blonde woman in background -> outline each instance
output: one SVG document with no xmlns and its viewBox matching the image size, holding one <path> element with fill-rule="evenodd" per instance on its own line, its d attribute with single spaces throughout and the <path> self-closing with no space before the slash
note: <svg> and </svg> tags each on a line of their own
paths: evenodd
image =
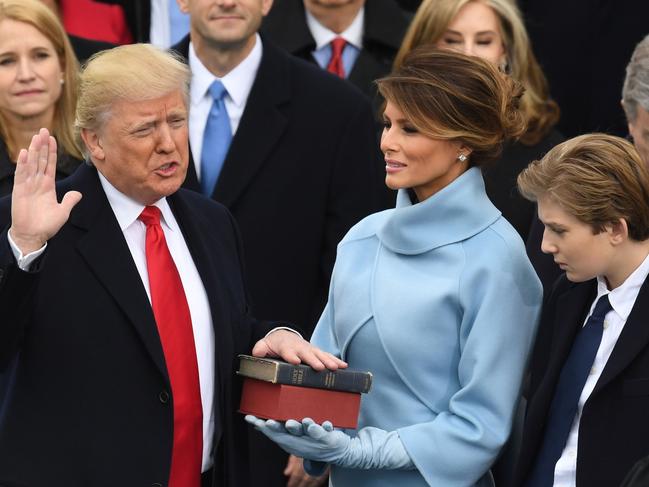
<svg viewBox="0 0 649 487">
<path fill-rule="evenodd" d="M 42 127 L 46 127 L 58 141 L 59 159 L 57 166 L 57 177 L 63 177 L 71 173 L 81 162 L 81 154 L 75 142 L 73 127 L 77 92 L 78 63 L 62 25 L 54 13 L 41 2 L 36 0 L 0 0 L 0 196 L 10 193 L 13 186 L 13 180 L 19 148 L 29 146 L 32 137 Z"/>
<path fill-rule="evenodd" d="M 512 0 L 424 0 L 417 11 L 395 60 L 395 67 L 399 67 L 408 52 L 423 44 L 433 44 L 440 48 L 457 50 L 463 53 L 480 57 L 497 65 L 525 87 L 520 106 L 527 123 L 527 128 L 518 141 L 508 144 L 499 159 L 487 168 L 483 168 L 487 193 L 496 206 L 517 230 L 523 239 L 527 238 L 535 212 L 535 206 L 521 197 L 516 190 L 516 176 L 533 160 L 538 159 L 564 138 L 553 129 L 559 118 L 559 107 L 550 97 L 547 81 L 534 55 L 520 12 Z"/>
</svg>

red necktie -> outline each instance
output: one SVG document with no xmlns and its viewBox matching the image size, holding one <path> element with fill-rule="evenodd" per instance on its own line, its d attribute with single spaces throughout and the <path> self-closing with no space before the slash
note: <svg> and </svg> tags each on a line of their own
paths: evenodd
<svg viewBox="0 0 649 487">
<path fill-rule="evenodd" d="M 326 70 L 342 78 L 345 78 L 344 66 L 343 64 L 342 53 L 345 47 L 347 42 L 341 37 L 336 37 L 331 41 L 331 45 L 332 53 L 331 58 Z"/>
<path fill-rule="evenodd" d="M 146 226 L 146 256 L 153 312 L 155 317 L 163 349 L 172 390 L 174 419 L 173 442 L 169 487 L 200 487 L 202 459 L 202 407 L 196 354 L 190 312 L 180 277 L 168 248 L 160 222 L 160 211 L 157 207 L 146 206 L 139 218 Z"/>
</svg>

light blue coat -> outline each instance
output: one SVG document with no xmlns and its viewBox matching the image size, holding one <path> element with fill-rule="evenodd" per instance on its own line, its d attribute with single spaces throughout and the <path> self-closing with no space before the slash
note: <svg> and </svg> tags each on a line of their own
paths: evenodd
<svg viewBox="0 0 649 487">
<path fill-rule="evenodd" d="M 359 428 L 370 426 L 397 431 L 417 470 L 405 471 L 332 469 L 331 482 L 334 487 L 463 487 L 492 484 L 488 471 L 508 437 L 526 363 L 536 329 L 542 297 L 542 287 L 526 256 L 521 238 L 486 196 L 481 172 L 473 167 L 445 188 L 419 204 L 412 205 L 406 191 L 399 191 L 396 208 L 369 216 L 353 227 L 340 243 L 326 307 L 312 337 L 312 343 L 345 359 L 351 367 L 374 372 L 373 390 L 362 398 Z"/>
</svg>

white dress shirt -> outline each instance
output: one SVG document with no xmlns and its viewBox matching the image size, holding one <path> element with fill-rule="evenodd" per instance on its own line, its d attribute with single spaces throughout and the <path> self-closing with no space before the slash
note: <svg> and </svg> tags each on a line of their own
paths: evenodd
<svg viewBox="0 0 649 487">
<path fill-rule="evenodd" d="M 196 174 L 200 181 L 201 157 L 204 131 L 209 113 L 213 103 L 213 99 L 208 90 L 215 79 L 220 79 L 227 91 L 224 102 L 230 120 L 231 132 L 234 138 L 260 65 L 262 56 L 262 44 L 260 36 L 256 33 L 254 47 L 247 57 L 231 71 L 221 78 L 215 77 L 204 65 L 197 56 L 192 42 L 189 47 L 189 64 L 192 74 L 190 86 L 189 137 Z"/>
<path fill-rule="evenodd" d="M 149 35 L 150 39 L 150 43 L 158 47 L 165 49 L 169 48 L 171 44 L 171 37 L 169 17 L 169 11 L 168 0 L 150 0 L 151 6 L 150 31 Z"/>
<path fill-rule="evenodd" d="M 576 472 L 578 449 L 578 435 L 580 420 L 583 408 L 601 375 L 606 364 L 610 357 L 638 295 L 641 287 L 649 274 L 649 256 L 647 256 L 638 268 L 618 287 L 609 292 L 606 282 L 603 278 L 597 277 L 598 287 L 597 295 L 591 306 L 588 316 L 583 325 L 593 312 L 597 300 L 602 296 L 608 294 L 611 305 L 613 309 L 607 313 L 603 326 L 603 336 L 590 373 L 585 384 L 579 399 L 577 412 L 565 447 L 555 467 L 554 478 L 554 487 L 576 487 Z"/>
<path fill-rule="evenodd" d="M 215 347 L 215 337 L 208 297 L 197 269 L 178 224 L 165 198 L 153 204 L 161 210 L 161 224 L 169 250 L 179 273 L 189 307 L 193 330 L 197 359 L 203 415 L 203 439 L 202 472 L 214 465 L 211 457 L 214 429 L 213 403 L 214 393 Z M 150 302 L 151 298 L 145 250 L 146 225 L 137 218 L 145 207 L 138 203 L 117 190 L 102 174 L 98 173 L 102 186 L 125 239 Z M 24 257 L 9 235 L 9 241 L 20 268 L 26 270 L 33 261 L 44 252 L 46 246 Z"/>
<path fill-rule="evenodd" d="M 185 14 L 181 12 L 177 4 L 176 0 L 150 0 L 151 8 L 149 37 L 150 43 L 160 48 L 167 49 L 174 44 L 180 41 L 183 37 L 189 33 L 189 14 Z"/>
<path fill-rule="evenodd" d="M 337 37 L 342 37 L 347 43 L 342 54 L 343 64 L 346 78 L 351 72 L 363 46 L 364 18 L 364 7 L 362 7 L 353 21 L 348 28 L 339 34 L 330 30 L 319 22 L 309 11 L 305 9 L 306 21 L 308 27 L 316 43 L 316 49 L 311 53 L 321 68 L 326 69 L 331 57 L 331 48 L 330 43 Z"/>
</svg>

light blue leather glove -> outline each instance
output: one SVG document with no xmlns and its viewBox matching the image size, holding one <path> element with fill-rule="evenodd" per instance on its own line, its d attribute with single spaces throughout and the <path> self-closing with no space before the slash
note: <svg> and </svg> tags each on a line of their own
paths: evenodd
<svg viewBox="0 0 649 487">
<path fill-rule="evenodd" d="M 263 420 L 249 414 L 244 419 L 289 453 L 311 460 L 335 464 L 346 468 L 367 469 L 414 469 L 414 466 L 399 437 L 397 432 L 387 432 L 378 428 L 368 427 L 360 429 L 357 437 L 351 437 L 342 431 L 334 429 L 330 422 L 325 421 L 321 427 L 310 418 L 304 418 L 302 422 L 288 420 L 285 425 L 273 420 Z"/>
</svg>

